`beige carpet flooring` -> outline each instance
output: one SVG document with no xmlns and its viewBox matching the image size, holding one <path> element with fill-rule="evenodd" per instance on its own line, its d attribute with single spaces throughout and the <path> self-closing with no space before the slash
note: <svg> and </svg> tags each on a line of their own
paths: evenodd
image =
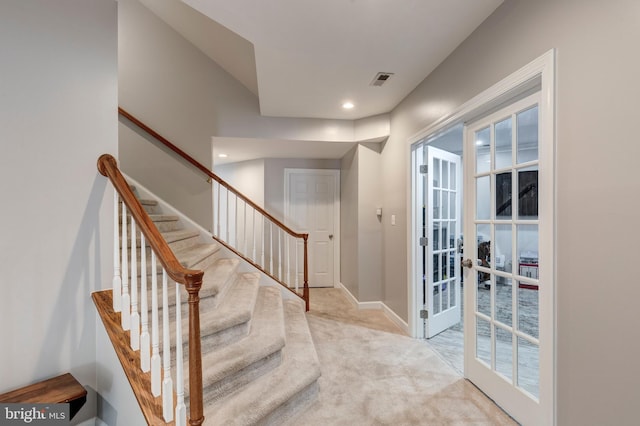
<svg viewBox="0 0 640 426">
<path fill-rule="evenodd" d="M 311 289 L 311 311 L 307 314 L 310 328 L 321 365 L 322 376 L 319 380 L 320 392 L 315 402 L 291 423 L 298 425 L 478 425 L 512 425 L 517 424 L 488 398 L 437 355 L 423 342 L 408 337 L 380 311 L 360 311 L 354 308 L 340 289 Z"/>
</svg>

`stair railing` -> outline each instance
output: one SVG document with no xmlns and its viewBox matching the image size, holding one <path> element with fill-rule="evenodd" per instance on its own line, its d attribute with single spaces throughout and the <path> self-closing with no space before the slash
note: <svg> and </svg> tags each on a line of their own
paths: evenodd
<svg viewBox="0 0 640 426">
<path fill-rule="evenodd" d="M 304 300 L 307 312 L 309 308 L 308 261 L 308 234 L 295 232 L 192 157 L 125 110 L 119 107 L 119 114 L 161 143 L 206 176 L 207 181 L 212 184 L 214 204 L 213 221 L 213 238 Z M 299 290 L 301 285 L 303 292 L 301 296 Z"/>
<path fill-rule="evenodd" d="M 204 422 L 199 307 L 199 291 L 202 285 L 203 271 L 186 269 L 180 263 L 134 194 L 119 170 L 115 158 L 108 154 L 103 154 L 98 161 L 98 171 L 110 180 L 114 188 L 114 255 L 113 310 L 120 313 L 122 331 L 129 331 L 129 344 L 132 351 L 139 353 L 139 374 L 150 373 L 150 388 L 145 391 L 160 400 L 164 422 L 173 422 L 177 425 L 185 425 L 187 420 L 184 390 L 183 340 L 181 318 L 183 314 L 181 292 L 185 289 L 188 295 L 188 311 L 189 425 L 200 425 Z M 169 327 L 170 296 L 169 279 L 175 281 L 175 341 L 171 341 L 171 331 Z M 144 410 L 150 405 L 136 392 L 143 413 L 148 420 L 152 415 Z M 151 299 L 151 313 L 148 308 L 149 292 Z M 147 247 L 151 252 L 148 266 Z M 160 275 L 162 287 L 157 286 Z M 159 294 L 162 299 L 160 307 L 158 302 Z M 158 320 L 161 309 L 163 320 Z M 162 342 L 162 355 L 160 351 L 160 342 Z M 149 281 L 152 288 L 148 292 Z M 126 367 L 127 375 L 131 369 Z M 140 298 L 140 310 L 137 306 Z"/>
</svg>

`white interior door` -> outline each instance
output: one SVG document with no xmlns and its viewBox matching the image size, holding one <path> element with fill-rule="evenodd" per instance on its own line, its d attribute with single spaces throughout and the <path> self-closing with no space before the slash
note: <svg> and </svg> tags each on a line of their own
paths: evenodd
<svg viewBox="0 0 640 426">
<path fill-rule="evenodd" d="M 461 156 L 427 145 L 419 151 L 423 159 L 420 176 L 423 203 L 420 207 L 421 225 L 421 235 L 418 240 L 420 257 L 419 266 L 423 284 L 424 304 L 425 337 L 430 338 L 459 323 L 461 319 L 461 299 L 460 285 L 461 281 L 460 258 L 458 251 L 458 241 L 461 234 L 461 211 L 460 207 L 461 183 Z"/>
<path fill-rule="evenodd" d="M 309 234 L 308 244 L 309 252 L 309 287 L 334 287 L 335 283 L 337 262 L 335 258 L 337 253 L 338 237 L 337 233 L 339 212 L 338 196 L 339 184 L 339 170 L 310 170 L 288 169 L 285 174 L 286 187 L 285 220 L 288 225 L 297 232 Z"/>
<path fill-rule="evenodd" d="M 536 93 L 467 127 L 465 153 L 465 249 L 464 253 L 465 311 L 465 375 L 522 424 L 545 424 L 540 401 L 551 391 L 552 365 L 544 354 L 550 353 L 553 343 L 552 330 L 541 326 L 540 317 L 551 310 L 541 304 L 541 295 L 551 290 L 553 260 L 542 242 L 553 238 L 552 217 L 553 189 L 545 175 L 551 168 L 548 155 L 543 153 L 540 142 L 539 97 Z M 541 279 L 545 273 L 548 281 Z"/>
</svg>

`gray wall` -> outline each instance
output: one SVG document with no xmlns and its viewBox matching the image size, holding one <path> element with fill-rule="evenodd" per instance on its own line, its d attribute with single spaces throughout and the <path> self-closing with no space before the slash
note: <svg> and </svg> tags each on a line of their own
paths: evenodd
<svg viewBox="0 0 640 426">
<path fill-rule="evenodd" d="M 633 0 L 566 0 L 542 1 L 508 0 L 490 17 L 439 67 L 393 111 L 390 137 L 382 155 L 385 208 L 402 220 L 395 228 L 384 220 L 384 301 L 403 318 L 407 318 L 406 235 L 407 181 L 409 150 L 407 139 L 421 129 L 550 49 L 557 48 L 557 388 L 558 425 L 637 424 L 637 411 L 640 344 L 635 338 L 640 320 L 640 287 L 635 280 L 640 232 L 635 226 L 626 226 L 624 234 L 608 222 L 635 224 L 640 204 L 640 179 L 633 174 L 640 152 L 640 144 L 635 143 L 637 103 L 640 93 L 640 57 L 636 54 L 640 37 L 640 2 Z"/>
<path fill-rule="evenodd" d="M 382 207 L 383 199 L 380 190 L 381 181 L 379 144 L 359 144 L 342 158 L 341 175 L 341 272 L 340 276 L 341 282 L 359 302 L 382 301 L 382 217 L 376 216 L 376 209 Z"/>
<path fill-rule="evenodd" d="M 0 240 L 0 257 L 2 266 L 0 308 L 1 373 L 0 393 L 70 371 L 89 391 L 89 402 L 73 423 L 95 415 L 96 361 L 96 314 L 89 293 L 110 286 L 113 273 L 113 194 L 105 179 L 97 172 L 96 161 L 103 152 L 117 155 L 117 2 L 110 0 L 29 0 L 3 0 L 0 5 L 0 195 L 4 228 Z"/>
<path fill-rule="evenodd" d="M 215 166 L 214 171 L 217 175 L 243 194 L 259 206 L 264 208 L 265 202 L 265 193 L 264 189 L 265 173 L 265 159 L 252 160 Z"/>
<path fill-rule="evenodd" d="M 376 209 L 382 207 L 383 199 L 380 190 L 382 180 L 380 170 L 380 155 L 377 151 L 379 144 L 373 144 L 373 149 L 360 143 L 358 147 L 358 196 L 357 200 L 358 230 L 358 262 L 360 287 L 358 297 L 359 302 L 370 301 L 381 301 L 382 295 L 382 220 L 386 215 L 380 217 L 376 216 Z"/>
<path fill-rule="evenodd" d="M 359 299 L 359 276 L 358 253 L 358 192 L 359 176 L 358 171 L 359 151 L 359 147 L 355 146 L 342 158 L 341 165 L 341 201 L 340 224 L 341 228 L 340 239 L 341 248 L 340 249 L 341 258 L 340 271 L 340 281 L 355 298 Z"/>
<path fill-rule="evenodd" d="M 253 96 L 248 90 L 138 2 L 133 0 L 120 0 L 118 10 L 118 84 L 119 104 L 132 114 L 196 159 L 206 167 L 211 167 L 211 138 L 217 130 L 216 104 L 228 98 L 228 91 L 223 88 L 237 86 L 238 92 Z M 212 215 L 211 190 L 205 179 L 165 150 L 152 143 L 121 121 L 119 135 L 119 160 L 124 171 L 207 229 L 211 228 Z"/>
</svg>

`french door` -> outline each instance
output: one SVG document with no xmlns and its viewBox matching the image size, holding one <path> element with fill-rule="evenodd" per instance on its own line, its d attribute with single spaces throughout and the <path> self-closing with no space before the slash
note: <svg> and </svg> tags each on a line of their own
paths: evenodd
<svg viewBox="0 0 640 426">
<path fill-rule="evenodd" d="M 427 145 L 421 145 L 414 152 L 415 182 L 418 201 L 417 206 L 418 214 L 415 228 L 419 234 L 416 251 L 416 274 L 421 277 L 422 287 L 422 316 L 424 320 L 424 336 L 429 339 L 461 321 L 460 258 L 458 251 L 461 233 L 461 210 L 460 206 L 461 188 L 461 156 Z"/>
<path fill-rule="evenodd" d="M 551 391 L 552 365 L 547 354 L 551 353 L 553 343 L 552 332 L 545 321 L 542 328 L 540 318 L 549 313 L 551 307 L 539 304 L 546 292 L 552 291 L 552 254 L 548 252 L 546 241 L 553 238 L 552 219 L 553 188 L 549 186 L 546 174 L 553 168 L 541 148 L 539 94 L 534 94 L 467 126 L 465 141 L 465 231 L 464 235 L 465 329 L 465 375 L 522 424 L 543 424 L 544 414 L 541 403 Z"/>
</svg>

